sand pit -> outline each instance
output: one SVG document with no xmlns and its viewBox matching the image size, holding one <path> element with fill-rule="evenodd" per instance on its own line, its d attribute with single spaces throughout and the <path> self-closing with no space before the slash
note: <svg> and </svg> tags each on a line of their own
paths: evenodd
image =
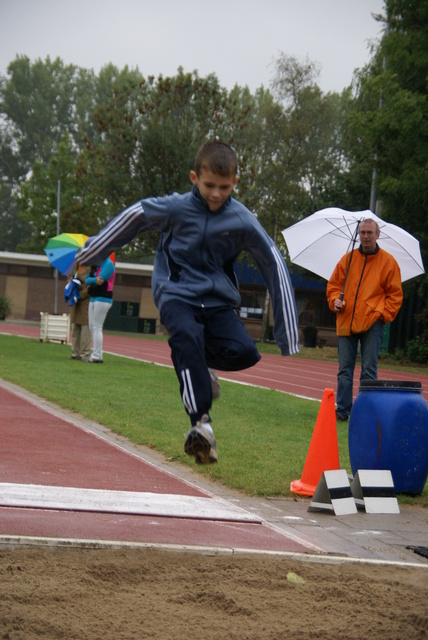
<svg viewBox="0 0 428 640">
<path fill-rule="evenodd" d="M 0 550 L 0 639 L 5 640 L 32 640 L 40 637 L 46 640 L 141 640 L 146 638 L 180 640 L 222 639 L 235 640 L 358 640 L 395 640 L 428 638 L 428 568 L 417 568 L 352 564 L 317 564 L 299 561 L 282 556 L 246 555 L 211 555 L 150 549 L 18 548 Z"/>
</svg>

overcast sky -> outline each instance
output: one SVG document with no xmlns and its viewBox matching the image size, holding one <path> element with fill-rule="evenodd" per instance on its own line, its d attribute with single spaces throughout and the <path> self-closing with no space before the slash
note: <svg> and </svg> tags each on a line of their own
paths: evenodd
<svg viewBox="0 0 428 640">
<path fill-rule="evenodd" d="M 351 83 L 354 69 L 363 67 L 370 59 L 369 42 L 382 34 L 382 27 L 371 15 L 383 12 L 384 0 L 0 0 L 0 74 L 6 74 L 8 65 L 18 54 L 28 56 L 31 60 L 60 57 L 64 63 L 92 69 L 97 72 L 110 61 L 120 69 L 127 65 L 140 70 L 145 75 L 174 76 L 181 65 L 186 73 L 196 69 L 201 77 L 215 72 L 221 85 L 231 89 L 235 83 L 248 86 L 252 92 L 262 85 L 269 88 L 274 70 L 272 62 L 281 52 L 320 63 L 322 70 L 317 82 L 324 92 L 340 91 Z"/>
</svg>

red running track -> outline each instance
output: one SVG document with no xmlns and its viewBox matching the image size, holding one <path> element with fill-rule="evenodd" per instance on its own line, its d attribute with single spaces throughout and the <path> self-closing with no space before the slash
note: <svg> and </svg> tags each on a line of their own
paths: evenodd
<svg viewBox="0 0 428 640">
<path fill-rule="evenodd" d="M 0 436 L 2 444 L 0 478 L 0 534 L 8 542 L 24 537 L 132 543 L 203 548 L 238 549 L 301 553 L 308 552 L 308 547 L 260 519 L 216 497 L 99 435 L 88 430 L 73 417 L 65 418 L 50 407 L 17 391 L 6 388 L 0 381 L 0 401 L 1 411 Z M 70 495 L 65 488 L 80 496 L 78 503 L 71 507 L 61 503 L 61 495 Z M 54 488 L 60 500 L 47 506 L 39 496 Z M 97 490 L 100 506 L 85 502 L 88 490 Z M 139 508 L 127 512 L 123 506 L 129 498 L 139 503 Z M 116 492 L 116 504 L 103 505 L 112 492 Z M 25 505 L 15 499 L 17 489 L 21 491 Z M 184 506 L 190 502 L 190 509 Z"/>
<path fill-rule="evenodd" d="M 240 372 L 218 372 L 220 377 L 227 380 L 274 389 L 295 395 L 317 400 L 321 400 L 325 389 L 330 387 L 336 391 L 337 363 L 292 357 L 284 357 L 277 355 L 263 354 L 260 362 L 250 369 Z M 172 366 L 169 345 L 165 342 L 141 338 L 104 335 L 104 351 L 115 354 L 168 366 Z M 392 380 L 421 381 L 423 397 L 428 401 L 428 375 L 413 374 L 396 370 L 389 370 L 380 368 L 378 372 L 379 379 Z M 37 326 L 2 323 L 0 327 L 0 332 L 39 338 L 40 332 Z M 354 398 L 358 394 L 359 386 L 359 379 L 361 368 L 357 365 L 354 377 Z"/>
<path fill-rule="evenodd" d="M 0 535 L 9 539 L 13 536 L 127 542 L 225 549 L 247 549 L 288 552 L 308 552 L 308 546 L 254 516 L 246 520 L 239 515 L 222 515 L 222 507 L 217 498 L 102 436 L 92 432 L 74 418 L 65 418 L 37 399 L 31 400 L 25 395 L 7 388 L 0 382 L 2 464 L 0 470 Z M 222 378 L 243 383 L 278 389 L 284 392 L 321 400 L 325 388 L 335 388 L 337 364 L 263 354 L 261 362 L 246 372 L 221 374 Z M 47 507 L 37 503 L 24 507 L 17 503 L 13 507 L 7 499 L 8 488 L 22 487 L 25 493 L 32 487 L 51 487 L 97 490 L 104 492 L 134 492 L 150 496 L 151 508 L 137 514 L 105 509 Z M 169 348 L 166 343 L 140 338 L 105 335 L 105 351 L 171 367 Z M 196 512 L 192 516 L 178 517 L 169 513 L 157 511 L 156 494 L 181 504 L 193 499 L 204 501 L 213 512 L 213 517 L 202 517 Z M 0 332 L 36 338 L 40 336 L 38 326 L 1 323 Z M 381 370 L 380 377 L 387 379 L 405 379 L 422 381 L 420 376 Z M 422 379 L 426 399 L 428 376 Z"/>
</svg>

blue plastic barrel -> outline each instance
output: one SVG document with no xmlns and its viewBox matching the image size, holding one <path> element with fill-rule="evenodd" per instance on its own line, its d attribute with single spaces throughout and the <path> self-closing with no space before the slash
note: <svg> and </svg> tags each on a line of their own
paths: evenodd
<svg viewBox="0 0 428 640">
<path fill-rule="evenodd" d="M 396 493 L 419 494 L 423 491 L 428 474 L 428 406 L 422 395 L 421 382 L 377 380 L 363 380 L 361 384 L 350 415 L 348 440 L 351 466 L 354 476 L 359 469 L 374 470 L 391 470 Z"/>
</svg>

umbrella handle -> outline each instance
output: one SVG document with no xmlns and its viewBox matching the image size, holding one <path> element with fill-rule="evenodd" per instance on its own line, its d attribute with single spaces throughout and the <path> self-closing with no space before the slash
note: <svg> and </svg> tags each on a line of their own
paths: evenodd
<svg viewBox="0 0 428 640">
<path fill-rule="evenodd" d="M 342 289 L 342 292 L 340 294 L 338 299 L 342 302 L 343 301 L 344 293 L 344 289 Z M 342 310 L 342 308 L 338 308 L 340 309 L 335 309 L 336 313 L 340 313 Z"/>
</svg>

